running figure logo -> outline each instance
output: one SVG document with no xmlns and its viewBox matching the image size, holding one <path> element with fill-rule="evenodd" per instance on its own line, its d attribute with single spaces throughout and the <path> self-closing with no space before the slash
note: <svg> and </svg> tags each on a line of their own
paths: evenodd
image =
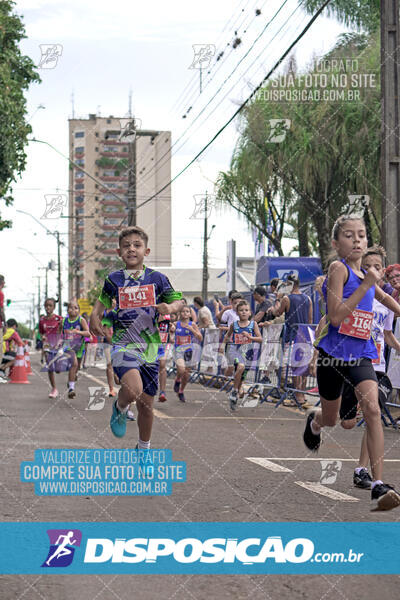
<svg viewBox="0 0 400 600">
<path fill-rule="evenodd" d="M 67 196 L 63 194 L 45 194 L 46 206 L 42 219 L 60 218 L 62 214 L 63 209 L 67 204 Z"/>
<path fill-rule="evenodd" d="M 54 529 L 52 530 L 46 530 L 49 537 L 50 545 L 49 551 L 47 557 L 41 567 L 66 567 L 71 564 L 74 556 L 75 548 L 80 546 L 82 538 L 82 532 L 79 530 Z"/>
<path fill-rule="evenodd" d="M 270 131 L 266 141 L 269 143 L 281 143 L 285 139 L 287 132 L 290 128 L 291 124 L 291 119 L 270 119 L 269 122 L 270 127 Z"/>
<path fill-rule="evenodd" d="M 62 55 L 63 47 L 61 44 L 40 44 L 41 57 L 37 68 L 44 69 L 52 69 L 56 67 L 58 62 L 58 58 Z"/>
<path fill-rule="evenodd" d="M 192 47 L 193 47 L 194 55 L 192 63 L 188 69 L 200 69 L 209 68 L 212 57 L 215 55 L 216 48 L 215 45 L 211 44 L 193 44 Z"/>
<path fill-rule="evenodd" d="M 322 472 L 320 479 L 320 484 L 324 483 L 328 485 L 335 483 L 338 475 L 341 470 L 342 466 L 342 462 L 338 460 L 320 460 Z"/>
<path fill-rule="evenodd" d="M 197 194 L 193 196 L 195 203 L 194 211 L 190 218 L 191 219 L 204 219 L 204 217 L 209 218 L 211 213 L 212 209 L 215 205 L 216 200 L 215 195 L 207 195 L 207 199 L 204 194 L 200 195 L 201 194 Z"/>
<path fill-rule="evenodd" d="M 106 388 L 100 387 L 89 387 L 89 392 L 90 396 L 87 408 L 84 410 L 102 410 L 105 404 L 107 393 Z"/>
</svg>

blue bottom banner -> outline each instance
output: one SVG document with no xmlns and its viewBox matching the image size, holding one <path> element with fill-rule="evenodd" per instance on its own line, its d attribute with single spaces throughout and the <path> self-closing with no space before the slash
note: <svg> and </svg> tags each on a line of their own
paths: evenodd
<svg viewBox="0 0 400 600">
<path fill-rule="evenodd" d="M 0 526 L 0 574 L 7 574 L 278 574 L 400 574 L 400 523 L 369 523 L 347 522 L 338 523 L 198 522 L 165 523 L 147 522 L 80 522 L 72 523 L 2 522 Z"/>
</svg>

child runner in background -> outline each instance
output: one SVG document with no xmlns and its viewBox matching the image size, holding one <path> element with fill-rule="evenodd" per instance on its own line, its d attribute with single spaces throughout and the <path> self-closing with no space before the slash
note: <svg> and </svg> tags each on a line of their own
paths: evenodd
<svg viewBox="0 0 400 600">
<path fill-rule="evenodd" d="M 191 319 L 190 307 L 184 305 L 179 314 L 180 319 L 177 322 L 175 328 L 175 339 L 174 343 L 175 351 L 175 359 L 177 370 L 177 377 L 174 384 L 174 390 L 181 402 L 185 402 L 184 390 L 190 377 L 191 368 L 196 362 L 196 349 L 200 347 L 193 340 L 203 341 L 202 334 L 197 326 Z"/>
<path fill-rule="evenodd" d="M 100 297 L 96 302 L 90 318 L 90 329 L 96 335 L 105 335 L 101 322 L 105 308 L 111 308 L 112 299 L 116 300 L 116 316 L 114 320 L 111 357 L 113 368 L 120 381 L 121 387 L 114 405 L 110 423 L 112 433 L 117 437 L 123 437 L 126 432 L 126 414 L 130 404 L 135 400 L 138 412 L 139 441 L 137 447 L 141 449 L 150 449 L 150 442 L 153 420 L 153 400 L 157 392 L 159 367 L 157 356 L 160 338 L 157 326 L 157 317 L 179 310 L 181 306 L 181 293 L 174 291 L 167 277 L 161 273 L 148 268 L 143 263 L 145 257 L 149 255 L 148 236 L 142 228 L 136 226 L 123 229 L 119 236 L 118 254 L 125 264 L 125 268 L 109 274 L 105 281 Z"/>
<path fill-rule="evenodd" d="M 46 314 L 40 318 L 39 325 L 39 332 L 41 336 L 43 345 L 43 351 L 45 352 L 46 366 L 50 383 L 51 389 L 49 394 L 49 398 L 56 398 L 58 394 L 55 381 L 55 373 L 56 363 L 55 358 L 61 339 L 60 326 L 63 318 L 55 313 L 55 298 L 47 298 L 45 301 L 44 306 Z"/>
<path fill-rule="evenodd" d="M 332 233 L 332 244 L 340 259 L 330 264 L 327 280 L 322 287 L 327 304 L 327 323 L 315 344 L 319 351 L 317 366 L 317 379 L 321 402 L 321 409 L 314 409 L 309 412 L 303 437 L 304 442 L 310 450 L 317 451 L 321 441 L 321 428 L 325 426 L 335 427 L 339 412 L 344 381 L 348 380 L 355 387 L 355 393 L 362 409 L 368 432 L 367 440 L 368 450 L 371 462 L 373 479 L 371 492 L 372 510 L 389 510 L 400 505 L 400 496 L 393 488 L 382 481 L 383 470 L 384 440 L 378 398 L 377 378 L 371 361 L 378 358 L 376 347 L 371 335 L 373 317 L 372 308 L 374 296 L 396 314 L 400 314 L 397 302 L 375 285 L 381 277 L 379 272 L 372 265 L 367 273 L 361 269 L 361 258 L 367 247 L 367 240 L 365 224 L 362 218 L 343 214 L 335 223 Z"/>
<path fill-rule="evenodd" d="M 373 303 L 373 317 L 372 336 L 377 347 L 378 359 L 372 361 L 378 380 L 378 391 L 381 398 L 383 391 L 380 386 L 385 385 L 390 389 L 392 385 L 385 374 L 386 366 L 384 355 L 384 348 L 385 344 L 400 353 L 400 343 L 394 336 L 392 329 L 394 313 L 374 298 Z M 351 429 L 357 424 L 357 399 L 352 386 L 345 382 L 343 391 L 340 411 L 341 425 L 346 429 Z M 369 459 L 367 441 L 367 430 L 365 430 L 362 440 L 359 463 L 353 474 L 353 482 L 356 487 L 371 489 L 372 479 L 368 471 Z M 367 250 L 363 257 L 362 266 L 367 272 L 372 266 L 381 276 L 379 286 L 383 286 L 384 268 L 386 253 L 382 247 L 374 246 Z M 385 396 L 381 400 L 385 403 Z"/>
<path fill-rule="evenodd" d="M 15 362 L 17 346 L 25 346 L 17 331 L 18 325 L 17 321 L 14 319 L 8 319 L 6 323 L 6 330 L 3 335 L 2 351 L 3 349 L 0 371 L 1 383 L 8 383 L 6 376 L 6 369 L 9 368 L 9 373 Z"/>
<path fill-rule="evenodd" d="M 159 370 L 159 386 L 160 388 L 158 402 L 164 402 L 168 400 L 165 393 L 167 376 L 166 365 L 170 348 L 170 338 L 169 340 L 170 330 L 175 331 L 175 326 L 171 320 L 171 315 L 160 315 L 158 325 L 161 342 L 158 352 Z"/>
<path fill-rule="evenodd" d="M 254 320 L 250 320 L 251 314 L 251 310 L 248 302 L 244 300 L 240 300 L 237 305 L 236 309 L 239 319 L 231 323 L 227 332 L 219 349 L 220 354 L 225 351 L 225 345 L 229 343 L 227 354 L 229 364 L 233 363 L 235 367 L 235 372 L 233 388 L 229 396 L 230 406 L 231 410 L 235 410 L 236 408 L 239 391 L 242 381 L 245 375 L 245 368 L 248 361 L 247 354 L 250 351 L 254 352 L 254 347 L 249 347 L 253 342 L 262 343 L 262 337 L 258 325 Z"/>
<path fill-rule="evenodd" d="M 84 338 L 90 336 L 89 332 L 88 325 L 85 319 L 79 315 L 79 307 L 76 300 L 72 300 L 68 303 L 67 310 L 68 316 L 63 319 L 61 326 L 64 342 L 63 346 L 66 353 L 70 354 L 72 364 L 69 371 L 68 378 L 68 398 L 72 399 L 76 396 L 75 389 L 76 376 L 78 369 L 78 358 L 82 358 L 84 350 Z"/>
</svg>

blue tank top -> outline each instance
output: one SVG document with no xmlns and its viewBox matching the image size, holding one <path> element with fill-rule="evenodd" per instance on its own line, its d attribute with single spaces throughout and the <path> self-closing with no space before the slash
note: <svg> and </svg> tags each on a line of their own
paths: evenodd
<svg viewBox="0 0 400 600">
<path fill-rule="evenodd" d="M 372 337 L 367 340 L 360 339 L 339 333 L 339 327 L 334 327 L 329 321 L 323 329 L 319 338 L 316 342 L 316 346 L 325 351 L 328 355 L 348 361 L 360 358 L 365 358 L 374 359 L 378 358 L 377 350 Z M 343 258 L 341 261 L 346 267 L 348 271 L 348 278 L 343 288 L 343 300 L 349 298 L 359 286 L 362 281 L 349 266 Z M 372 285 L 358 304 L 356 308 L 362 310 L 372 312 L 373 301 L 375 294 L 375 286 Z M 327 279 L 323 283 L 322 291 L 327 304 Z"/>
<path fill-rule="evenodd" d="M 252 319 L 247 326 L 243 327 L 240 326 L 238 321 L 233 322 L 233 344 L 238 347 L 239 347 L 243 344 L 235 344 L 235 335 L 239 335 L 243 333 L 243 332 L 247 332 L 252 336 L 254 336 L 254 322 Z M 249 341 L 245 343 L 253 343 Z"/>
<path fill-rule="evenodd" d="M 85 343 L 84 338 L 80 335 L 73 333 L 69 330 L 76 329 L 82 330 L 81 316 L 78 316 L 74 321 L 70 321 L 69 317 L 66 317 L 63 319 L 62 328 L 64 339 L 67 343 L 68 347 L 75 349 L 79 349 Z"/>
<path fill-rule="evenodd" d="M 288 297 L 290 301 L 289 309 L 285 316 L 285 336 L 284 340 L 286 343 L 294 340 L 297 334 L 298 324 L 308 324 L 309 318 L 309 308 L 311 300 L 307 295 L 302 293 L 300 294 L 289 294 Z"/>
<path fill-rule="evenodd" d="M 192 344 L 194 336 L 192 332 L 187 328 L 182 326 L 180 321 L 176 322 L 175 339 L 175 347 L 185 345 Z M 193 322 L 189 320 L 189 325 L 192 326 Z M 183 341 L 185 337 L 187 341 Z"/>
</svg>

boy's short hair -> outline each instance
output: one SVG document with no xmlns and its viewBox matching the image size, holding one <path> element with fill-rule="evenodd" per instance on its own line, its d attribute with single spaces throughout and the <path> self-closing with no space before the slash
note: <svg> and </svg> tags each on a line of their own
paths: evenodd
<svg viewBox="0 0 400 600">
<path fill-rule="evenodd" d="M 8 327 L 14 327 L 18 326 L 18 324 L 16 320 L 12 318 L 11 318 L 7 320 L 6 323 Z"/>
<path fill-rule="evenodd" d="M 148 245 L 148 236 L 147 234 L 141 227 L 137 226 L 131 226 L 122 230 L 119 235 L 119 246 L 121 246 L 121 243 L 124 238 L 129 236 L 132 235 L 137 235 L 144 241 L 146 248 Z"/>
<path fill-rule="evenodd" d="M 236 291 L 238 290 L 232 289 L 234 290 L 230 290 L 228 296 L 229 299 L 231 299 L 233 294 L 239 293 Z"/>
<path fill-rule="evenodd" d="M 193 302 L 197 303 L 200 307 L 204 307 L 204 302 L 202 298 L 200 297 L 194 297 Z"/>
<path fill-rule="evenodd" d="M 232 300 L 230 301 L 241 299 L 243 299 L 243 297 L 239 292 L 235 292 L 233 294 L 232 292 L 230 299 Z"/>
<path fill-rule="evenodd" d="M 256 286 L 253 292 L 254 293 L 256 293 L 261 296 L 266 296 L 266 288 L 264 286 L 260 285 L 261 286 Z"/>
<path fill-rule="evenodd" d="M 363 255 L 363 259 L 369 256 L 375 255 L 379 255 L 381 259 L 382 263 L 382 266 L 385 267 L 386 261 L 386 252 L 384 248 L 383 247 L 376 244 L 370 247 L 365 251 Z"/>
<path fill-rule="evenodd" d="M 245 300 L 244 299 L 242 300 L 237 304 L 236 309 L 237 310 L 242 306 L 248 306 L 250 309 L 250 307 L 249 303 Z"/>
<path fill-rule="evenodd" d="M 67 304 L 67 308 L 69 308 L 71 304 L 76 304 L 78 307 L 79 309 L 79 306 L 77 298 L 74 297 L 70 299 Z"/>
</svg>

